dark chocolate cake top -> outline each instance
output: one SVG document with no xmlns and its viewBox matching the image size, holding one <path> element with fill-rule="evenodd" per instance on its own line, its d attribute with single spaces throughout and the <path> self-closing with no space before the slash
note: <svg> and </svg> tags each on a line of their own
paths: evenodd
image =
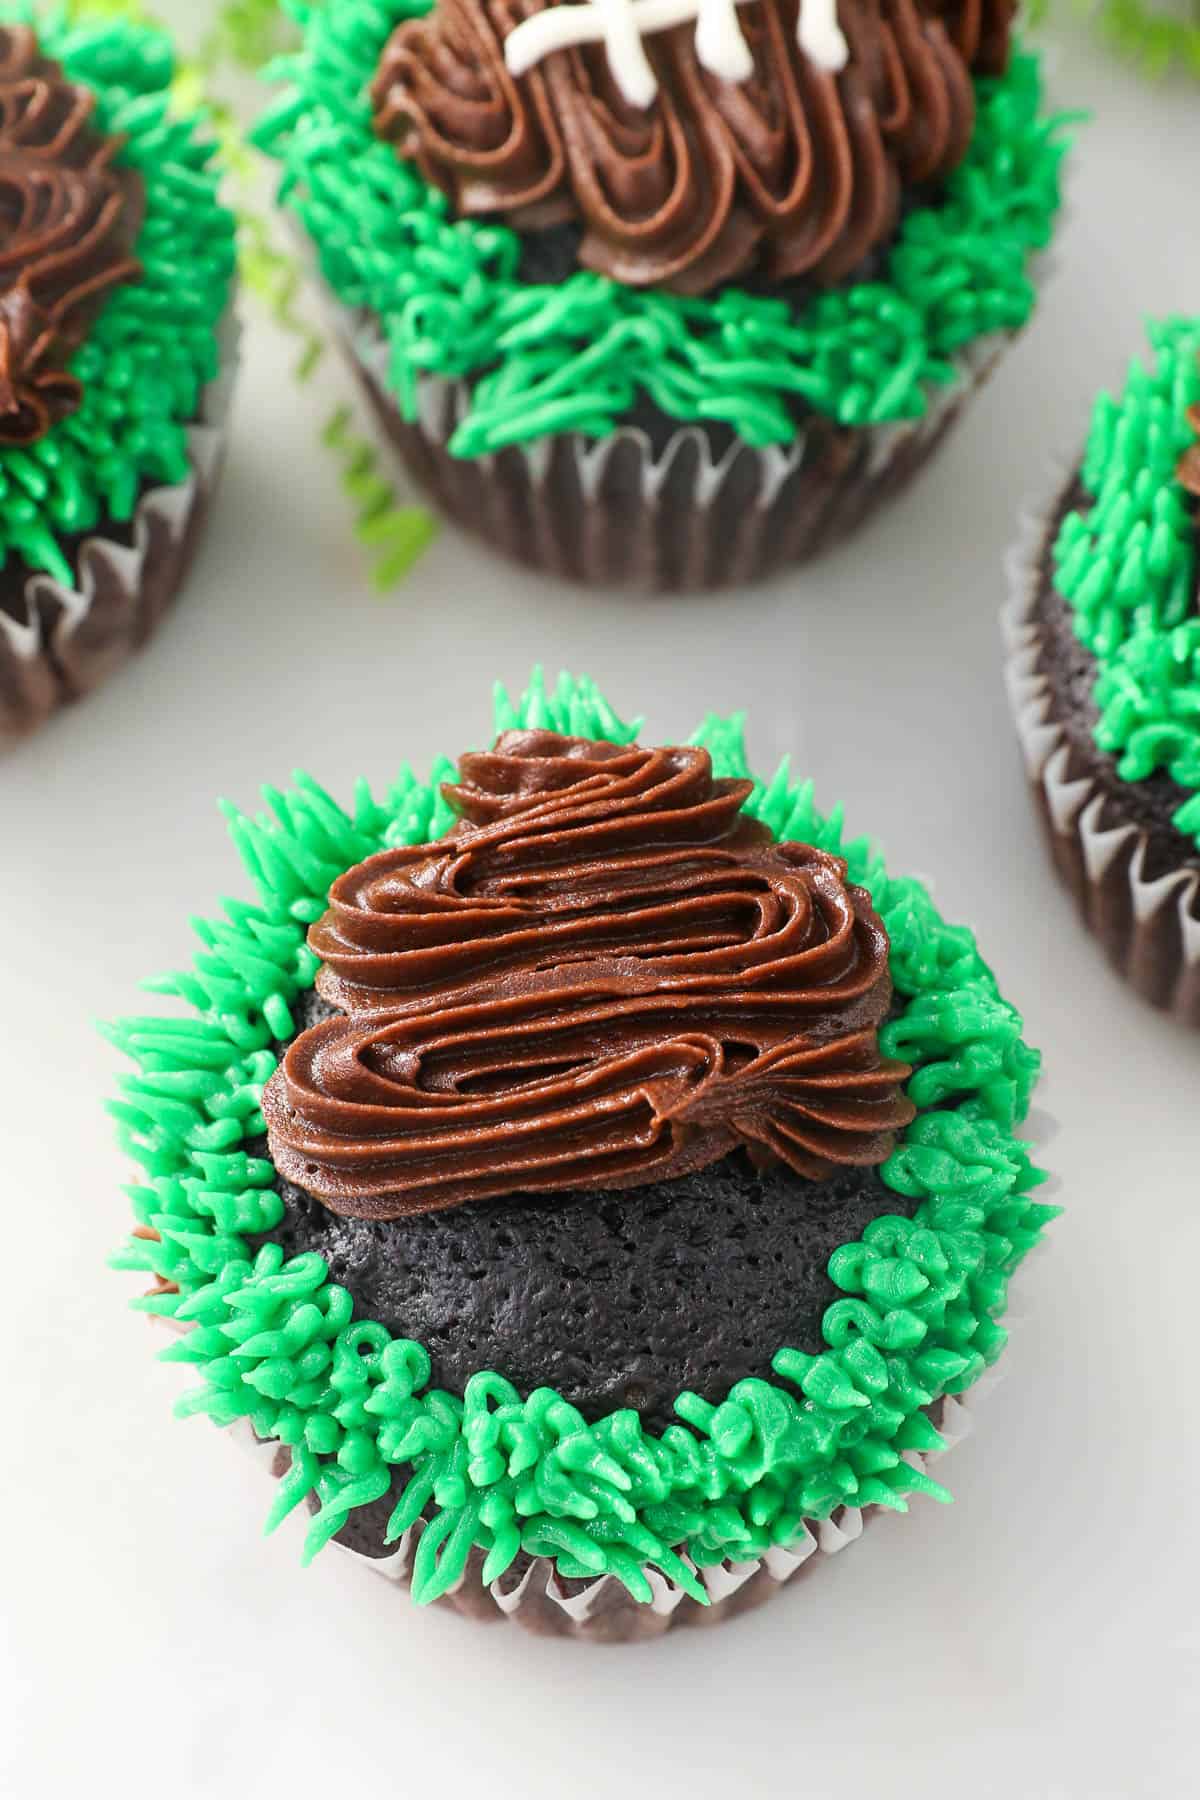
<svg viewBox="0 0 1200 1800">
<path fill-rule="evenodd" d="M 318 965 L 297 926 L 321 917 L 339 874 L 402 842 L 440 855 L 485 831 L 406 769 L 381 800 L 360 783 L 351 815 L 308 776 L 272 798 L 269 816 L 231 819 L 260 900 L 198 925 L 205 949 L 175 990 L 203 1015 L 189 1020 L 130 1019 L 112 1035 L 140 1064 L 114 1111 L 147 1176 L 132 1192 L 138 1225 L 121 1264 L 155 1275 L 149 1309 L 195 1326 L 185 1345 L 203 1380 L 185 1407 L 285 1444 L 292 1459 L 271 1516 L 313 1503 L 306 1556 L 343 1533 L 378 1546 L 422 1529 L 412 1568 L 414 1598 L 431 1602 L 467 1578 L 502 1582 L 529 1559 L 547 1558 L 560 1581 L 614 1577 L 648 1603 L 664 1579 L 703 1603 L 705 1570 L 790 1548 L 841 1507 L 898 1506 L 916 1489 L 946 1497 L 918 1460 L 942 1444 L 928 1412 L 945 1393 L 961 1393 L 1001 1351 L 1007 1279 L 1055 1211 L 1027 1197 L 1039 1178 L 1017 1133 L 1039 1064 L 967 930 L 943 922 L 920 883 L 890 874 L 861 840 L 844 846 L 849 868 L 870 888 L 887 931 L 898 1004 L 880 1037 L 917 1065 L 909 1086 L 918 1114 L 880 1168 L 846 1165 L 814 1182 L 781 1163 L 755 1170 L 743 1149 L 692 1173 L 617 1193 L 511 1197 L 390 1220 L 343 1218 L 291 1182 L 262 1153 L 261 1083 L 330 1001 L 312 995 Z M 518 705 L 498 694 L 498 730 L 592 735 L 614 759 L 636 737 L 589 681 L 566 678 L 548 695 L 539 675 Z M 768 841 L 813 840 L 836 858 L 843 832 L 783 776 L 753 784 L 741 810 L 767 828 Z M 697 734 L 721 779 L 747 785 L 739 722 L 709 716 Z"/>
</svg>

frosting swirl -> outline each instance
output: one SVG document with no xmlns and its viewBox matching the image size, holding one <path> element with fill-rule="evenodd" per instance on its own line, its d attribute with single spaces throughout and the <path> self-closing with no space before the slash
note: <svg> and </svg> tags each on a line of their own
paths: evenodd
<svg viewBox="0 0 1200 1800">
<path fill-rule="evenodd" d="M 68 82 L 58 65 L 42 56 L 33 29 L 19 25 L 0 28 L 0 443 L 25 445 L 38 441 L 53 424 L 80 405 L 82 387 L 63 365 L 78 344 L 98 302 L 113 285 L 135 278 L 140 266 L 129 253 L 141 221 L 141 183 L 137 175 L 110 167 L 120 140 L 102 137 L 92 125 L 95 97 L 87 88 Z"/>
<path fill-rule="evenodd" d="M 505 64 L 504 42 L 514 27 L 540 10 L 539 0 L 440 0 L 431 15 L 399 25 L 385 50 L 373 87 L 376 129 L 449 195 L 460 216 L 499 215 L 520 230 L 577 220 L 582 228 L 579 262 L 625 284 L 695 295 L 756 269 L 775 282 L 803 276 L 821 285 L 836 283 L 893 234 L 903 192 L 943 179 L 966 153 L 975 120 L 971 68 L 1004 68 L 1008 52 L 1011 0 L 839 0 L 838 20 L 850 53 L 840 73 L 819 68 L 797 45 L 798 0 L 753 0 L 737 14 L 753 68 L 745 81 L 723 81 L 701 66 L 691 23 L 650 35 L 643 42 L 658 88 L 649 107 L 632 106 L 615 83 L 602 45 L 557 50 L 517 79 Z"/>
<path fill-rule="evenodd" d="M 975 73 L 993 76 L 1003 74 L 1008 67 L 1012 31 L 1019 0 L 925 0 L 925 10 L 942 20 L 952 43 L 962 58 Z"/>
<path fill-rule="evenodd" d="M 458 782 L 443 789 L 460 822 L 437 843 L 381 852 L 340 878 L 309 941 L 322 960 L 317 991 L 342 1012 L 302 1033 L 289 1047 L 262 1100 L 278 1171 L 343 1215 L 391 1218 L 509 1194 L 633 1188 L 709 1165 L 739 1146 L 817 1179 L 837 1165 L 882 1162 L 914 1110 L 900 1087 L 910 1070 L 881 1056 L 876 1032 L 891 999 L 887 936 L 864 890 L 846 884 L 844 862 L 809 846 L 777 842 L 741 809 L 752 784 L 714 778 L 704 749 L 622 747 L 536 731 L 505 732 L 491 751 L 462 757 Z"/>
</svg>

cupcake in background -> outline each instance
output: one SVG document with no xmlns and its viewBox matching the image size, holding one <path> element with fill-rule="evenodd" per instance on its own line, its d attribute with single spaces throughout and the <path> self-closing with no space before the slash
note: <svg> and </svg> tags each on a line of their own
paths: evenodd
<svg viewBox="0 0 1200 1800">
<path fill-rule="evenodd" d="M 155 1281 L 141 1305 L 180 1333 L 166 1353 L 200 1378 L 180 1408 L 236 1430 L 278 1481 L 269 1521 L 308 1509 L 307 1556 L 335 1542 L 422 1602 L 557 1635 L 621 1642 L 734 1615 L 815 1571 L 913 1493 L 948 1498 L 927 1467 L 966 1428 L 966 1397 L 1003 1349 L 1007 1281 L 1055 1211 L 1032 1197 L 1039 1179 L 1019 1134 L 1039 1064 L 968 930 L 945 923 L 918 882 L 888 874 L 876 851 L 815 808 L 810 786 L 749 776 L 737 722 L 709 718 L 690 744 L 645 748 L 589 682 L 566 680 L 499 704 L 495 738 L 420 782 L 408 770 L 378 799 L 363 781 L 348 812 L 308 777 L 232 828 L 258 896 L 197 927 L 204 945 L 193 969 L 155 985 L 185 1001 L 192 1016 L 126 1020 L 111 1037 L 137 1064 L 113 1110 L 144 1177 L 132 1191 L 138 1226 L 119 1264 Z"/>
<path fill-rule="evenodd" d="M 1085 452 L 1042 517 L 1031 524 L 1013 566 L 1014 593 L 1004 620 L 1010 649 L 1009 690 L 1032 791 L 1055 867 L 1112 964 L 1144 998 L 1192 1026 L 1200 1026 L 1200 319 L 1177 317 L 1149 325 L 1151 363 L 1134 362 L 1124 389 L 1098 399 Z"/>
<path fill-rule="evenodd" d="M 922 466 L 1035 306 L 1034 266 L 1056 222 L 1063 131 L 1042 113 L 1038 62 L 1013 44 L 1011 0 L 755 0 L 736 8 L 699 0 L 670 28 L 639 31 L 636 8 L 464 0 L 331 0 L 310 13 L 303 52 L 281 65 L 290 87 L 255 135 L 284 165 L 280 197 L 304 230 L 335 305 L 338 328 L 385 430 L 419 484 L 454 520 L 520 561 L 587 581 L 679 590 L 744 581 L 801 560 L 853 529 Z"/>
<path fill-rule="evenodd" d="M 111 19 L 69 23 L 63 12 L 0 5 L 0 124 L 6 228 L 0 283 L 0 749 L 100 683 L 151 635 L 186 575 L 219 470 L 233 359 L 230 305 L 235 261 L 233 217 L 219 203 L 211 149 L 191 121 L 168 113 L 171 49 L 160 32 Z"/>
</svg>

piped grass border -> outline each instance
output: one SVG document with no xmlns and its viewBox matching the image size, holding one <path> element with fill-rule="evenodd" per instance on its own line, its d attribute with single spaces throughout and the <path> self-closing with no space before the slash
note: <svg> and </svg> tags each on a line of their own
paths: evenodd
<svg viewBox="0 0 1200 1800">
<path fill-rule="evenodd" d="M 255 142 L 282 162 L 280 197 L 315 243 L 323 278 L 342 304 L 375 316 L 390 343 L 392 387 L 405 418 L 416 419 L 418 377 L 474 378 L 470 406 L 450 442 L 451 453 L 469 458 L 567 430 L 605 437 L 644 393 L 673 419 L 724 421 L 755 446 L 793 441 L 798 431 L 795 402 L 853 427 L 923 417 L 931 389 L 954 381 L 960 351 L 988 333 L 1018 330 L 1036 303 L 1029 259 L 1049 242 L 1059 204 L 1067 115 L 1043 117 L 1037 58 L 1019 51 L 1005 77 L 976 81 L 978 117 L 971 146 L 937 206 L 915 208 L 905 217 L 883 278 L 817 296 L 798 312 L 785 300 L 729 288 L 701 300 L 631 289 L 584 271 L 554 287 L 519 280 L 520 239 L 501 224 L 452 218 L 448 201 L 373 133 L 367 87 L 390 32 L 399 22 L 427 11 L 429 0 L 294 0 L 292 9 L 305 25 L 305 47 L 273 68 L 287 90 L 255 128 Z"/>
<path fill-rule="evenodd" d="M 1148 368 L 1135 358 L 1120 395 L 1102 394 L 1096 402 L 1080 476 L 1088 500 L 1066 517 L 1054 546 L 1055 585 L 1072 610 L 1076 634 L 1097 660 L 1093 695 L 1099 714 L 1094 732 L 1097 747 L 1114 758 L 1122 780 L 1140 782 L 1162 769 L 1186 794 L 1172 822 L 1200 848 L 1200 616 L 1196 613 L 1200 574 L 1200 514 L 1177 476 L 1182 457 L 1198 440 L 1190 417 L 1200 405 L 1200 317 L 1175 316 L 1146 325 L 1153 360 Z"/>
<path fill-rule="evenodd" d="M 943 1395 L 962 1393 L 1001 1352 L 1008 1278 L 1057 1210 L 1029 1197 L 1041 1178 L 1016 1134 L 1040 1063 L 966 929 L 945 924 L 920 882 L 890 876 L 866 839 L 845 841 L 840 811 L 817 812 L 810 783 L 792 786 L 785 762 L 769 784 L 757 782 L 747 808 L 776 832 L 846 856 L 851 878 L 868 886 L 892 937 L 892 975 L 905 1009 L 883 1032 L 886 1051 L 915 1064 L 909 1091 L 921 1111 L 881 1173 L 892 1190 L 918 1202 L 914 1217 L 884 1216 L 833 1255 L 828 1269 L 842 1296 L 825 1313 L 821 1354 L 782 1347 L 772 1362 L 777 1380 L 742 1380 L 717 1407 L 686 1393 L 675 1404 L 681 1421 L 654 1437 L 628 1409 L 592 1423 L 548 1387 L 523 1397 L 501 1373 L 480 1371 L 459 1395 L 431 1388 L 429 1352 L 362 1317 L 315 1252 L 286 1259 L 277 1243 L 249 1246 L 284 1216 L 270 1161 L 251 1152 L 264 1131 L 260 1095 L 276 1064 L 274 1043 L 293 1034 L 296 998 L 313 984 L 318 962 L 305 940 L 338 874 L 383 846 L 429 841 L 453 822 L 437 784 L 454 771 L 441 761 L 423 783 L 406 767 L 381 799 L 361 780 L 347 810 L 304 774 L 287 790 L 264 788 L 268 811 L 254 819 L 227 808 L 233 838 L 260 897 L 225 901 L 223 917 L 195 924 L 202 946 L 192 969 L 149 984 L 189 1006 L 193 1016 L 127 1018 L 107 1034 L 138 1065 L 112 1106 L 121 1143 L 143 1172 L 130 1191 L 138 1226 L 115 1265 L 155 1279 L 155 1290 L 134 1304 L 189 1328 L 162 1355 L 195 1366 L 202 1379 L 178 1407 L 225 1425 L 247 1419 L 260 1437 L 289 1445 L 293 1462 L 270 1511 L 269 1528 L 313 1495 L 306 1561 L 360 1508 L 399 1488 L 388 1536 L 394 1539 L 425 1515 L 412 1589 L 419 1602 L 435 1599 L 461 1577 L 473 1544 L 485 1550 L 484 1580 L 498 1578 L 520 1550 L 553 1557 L 564 1577 L 613 1574 L 644 1602 L 650 1564 L 703 1602 L 697 1567 L 759 1556 L 841 1505 L 903 1507 L 908 1492 L 949 1496 L 905 1456 L 941 1446 L 926 1411 Z M 497 729 L 520 723 L 627 742 L 634 735 L 586 678 L 548 692 L 537 675 L 518 704 L 498 690 Z M 697 733 L 721 775 L 746 774 L 740 719 L 709 718 Z"/>
<path fill-rule="evenodd" d="M 0 567 L 14 554 L 71 586 L 75 577 L 60 540 L 94 529 L 102 520 L 129 521 L 145 482 L 182 483 L 190 472 L 187 431 L 197 416 L 202 389 L 219 373 L 219 325 L 229 300 L 235 266 L 234 219 L 218 200 L 213 144 L 197 134 L 197 118 L 170 116 L 168 90 L 174 73 L 171 47 L 165 34 L 125 19 L 73 16 L 62 6 L 43 11 L 25 0 L 0 0 L 0 24 L 33 24 L 44 52 L 96 94 L 96 125 L 103 133 L 126 138 L 116 160 L 139 171 L 145 187 L 145 216 L 134 251 L 143 269 L 140 278 L 111 292 L 68 367 L 84 386 L 81 406 L 29 447 L 0 446 Z"/>
</svg>

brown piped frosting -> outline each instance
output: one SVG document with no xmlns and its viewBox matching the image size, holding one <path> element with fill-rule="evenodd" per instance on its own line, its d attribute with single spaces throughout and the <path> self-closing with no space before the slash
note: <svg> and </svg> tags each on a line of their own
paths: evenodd
<svg viewBox="0 0 1200 1800">
<path fill-rule="evenodd" d="M 1012 29 L 1019 0 L 925 0 L 922 11 L 942 21 L 955 48 L 974 73 L 992 76 L 1002 75 L 1008 67 L 1011 50 Z"/>
<path fill-rule="evenodd" d="M 93 126 L 94 94 L 67 79 L 58 65 L 42 56 L 34 31 L 25 25 L 0 28 L 0 444 L 35 443 L 58 420 L 78 408 L 83 390 L 63 366 L 79 343 L 100 300 L 115 285 L 135 278 L 140 267 L 130 253 L 140 225 L 143 198 L 140 177 L 110 166 L 121 140 L 102 136 Z"/>
<path fill-rule="evenodd" d="M 876 1032 L 890 1005 L 889 941 L 865 891 L 847 883 L 845 862 L 807 845 L 777 842 L 742 810 L 752 784 L 714 778 L 708 753 L 694 746 L 645 750 L 527 730 L 504 733 L 491 751 L 463 756 L 457 782 L 443 790 L 460 821 L 436 843 L 381 852 L 341 877 L 309 942 L 322 961 L 317 990 L 340 1011 L 293 1041 L 262 1100 L 278 1171 L 341 1215 L 388 1219 L 511 1194 L 630 1189 L 701 1169 L 740 1147 L 816 1180 L 839 1166 L 881 1163 L 915 1110 L 901 1091 L 908 1067 L 882 1058 Z"/>
<path fill-rule="evenodd" d="M 1184 452 L 1178 467 L 1178 478 L 1182 486 L 1191 494 L 1200 499 L 1200 404 L 1189 408 L 1186 416 L 1188 424 L 1196 434 L 1198 441 Z"/>
<path fill-rule="evenodd" d="M 802 276 L 825 286 L 839 281 L 893 235 L 904 194 L 945 179 L 966 153 L 975 120 L 971 71 L 998 72 L 1007 65 L 1014 0 L 839 0 L 838 19 L 851 54 L 837 75 L 817 67 L 796 44 L 799 0 L 753 0 L 737 12 L 754 68 L 746 82 L 725 81 L 704 70 L 697 56 L 693 22 L 644 38 L 659 92 L 648 108 L 633 107 L 616 87 L 602 45 L 555 51 L 519 79 L 505 65 L 504 39 L 539 8 L 538 0 L 440 0 L 427 17 L 402 23 L 387 44 L 373 89 L 377 130 L 447 195 L 461 216 L 499 216 L 520 230 L 576 221 L 582 228 L 579 262 L 626 285 L 698 294 L 754 270 L 775 283 Z"/>
</svg>

